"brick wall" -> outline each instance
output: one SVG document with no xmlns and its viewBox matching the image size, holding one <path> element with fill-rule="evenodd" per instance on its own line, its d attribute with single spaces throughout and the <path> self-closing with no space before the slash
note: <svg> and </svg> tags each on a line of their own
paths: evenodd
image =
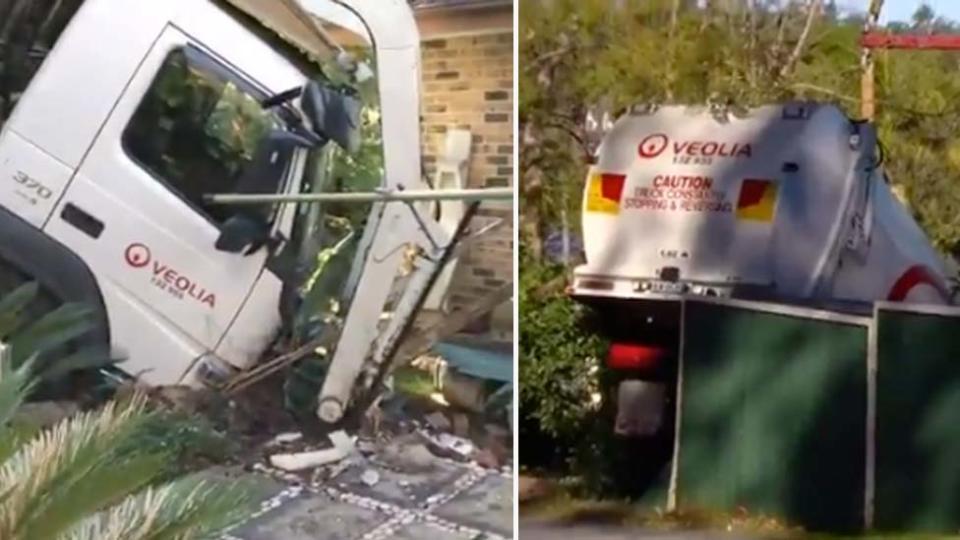
<svg viewBox="0 0 960 540">
<path fill-rule="evenodd" d="M 513 52 L 513 33 L 492 34 L 429 40 L 423 42 L 423 67 L 424 165 L 431 174 L 435 171 L 436 153 L 442 146 L 447 129 L 469 129 L 473 135 L 472 155 L 469 167 L 468 187 L 511 187 L 514 181 Z M 511 203 L 485 203 L 479 221 L 500 218 L 505 224 L 474 243 L 461 258 L 452 286 L 450 301 L 455 306 L 470 303 L 488 290 L 513 281 L 513 213 Z"/>
</svg>

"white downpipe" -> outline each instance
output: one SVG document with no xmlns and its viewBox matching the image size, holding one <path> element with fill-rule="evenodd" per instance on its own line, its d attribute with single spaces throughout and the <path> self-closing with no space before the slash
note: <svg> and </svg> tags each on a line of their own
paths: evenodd
<svg viewBox="0 0 960 540">
<path fill-rule="evenodd" d="M 412 10 L 405 0 L 333 0 L 360 18 L 372 39 L 375 54 L 379 92 L 385 175 L 384 190 L 390 192 L 425 189 L 421 178 L 420 113 L 421 100 L 420 35 Z M 374 349 L 380 336 L 380 320 L 396 275 L 403 261 L 403 252 L 396 247 L 420 242 L 417 226 L 408 208 L 395 204 L 387 206 L 363 265 L 355 297 L 344 322 L 344 326 L 319 397 L 318 415 L 323 422 L 332 423 L 341 419 L 349 403 L 352 391 L 366 360 Z"/>
<path fill-rule="evenodd" d="M 471 151 L 472 135 L 468 130 L 451 130 L 447 135 L 444 151 L 437 164 L 437 172 L 435 182 L 435 190 L 442 192 L 450 190 L 454 192 L 462 191 L 468 182 L 467 175 Z M 457 266 L 457 259 L 452 259 L 441 272 L 423 307 L 428 310 L 439 310 L 443 308 L 448 290 Z M 440 227 L 449 237 L 453 236 L 465 213 L 466 207 L 464 200 L 450 200 L 439 203 L 440 215 Z"/>
</svg>

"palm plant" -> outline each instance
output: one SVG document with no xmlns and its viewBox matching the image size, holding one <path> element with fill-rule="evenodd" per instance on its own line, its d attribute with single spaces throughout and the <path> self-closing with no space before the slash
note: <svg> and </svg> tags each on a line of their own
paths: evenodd
<svg viewBox="0 0 960 540">
<path fill-rule="evenodd" d="M 111 402 L 96 410 L 80 413 L 44 430 L 15 421 L 15 413 L 37 384 L 39 352 L 16 351 L 14 345 L 0 344 L 0 538 L 12 540 L 67 540 L 96 539 L 115 540 L 212 538 L 247 514 L 247 489 L 240 484 L 224 485 L 187 477 L 165 482 L 160 481 L 174 456 L 162 449 L 134 443 L 155 430 L 159 413 L 150 410 L 145 398 L 138 395 L 124 402 Z M 21 335 L 8 339 L 12 343 L 32 342 L 40 350 L 48 350 L 51 343 L 62 343 L 63 335 L 77 335 L 70 325 L 48 325 L 49 333 L 34 331 L 29 341 Z M 21 289 L 0 301 L 0 306 L 13 306 L 10 296 L 30 297 Z M 11 320 L 10 311 L 0 311 L 0 321 Z M 75 312 L 72 307 L 62 312 Z"/>
</svg>

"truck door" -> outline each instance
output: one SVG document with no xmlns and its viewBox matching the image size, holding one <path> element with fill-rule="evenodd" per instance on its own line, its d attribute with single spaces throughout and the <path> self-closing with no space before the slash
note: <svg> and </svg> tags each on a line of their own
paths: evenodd
<svg viewBox="0 0 960 540">
<path fill-rule="evenodd" d="M 154 384 L 178 382 L 196 356 L 215 349 L 265 266 L 265 249 L 249 255 L 221 252 L 214 248 L 222 225 L 231 215 L 232 208 L 205 204 L 203 194 L 230 192 L 251 160 L 258 143 L 270 128 L 279 126 L 279 117 L 261 109 L 257 100 L 266 95 L 259 85 L 220 60 L 175 27 L 168 27 L 142 62 L 91 147 L 47 226 L 47 231 L 85 259 L 99 279 L 109 313 L 113 343 L 126 350 L 129 358 L 123 368 Z"/>
</svg>

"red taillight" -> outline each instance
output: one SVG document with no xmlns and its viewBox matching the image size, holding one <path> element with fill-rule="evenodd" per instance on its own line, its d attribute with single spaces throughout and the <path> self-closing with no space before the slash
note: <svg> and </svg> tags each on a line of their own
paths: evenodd
<svg viewBox="0 0 960 540">
<path fill-rule="evenodd" d="M 656 346 L 625 343 L 612 343 L 608 351 L 606 362 L 608 367 L 612 369 L 618 369 L 645 370 L 652 369 L 658 366 L 668 353 L 666 348 Z"/>
</svg>

